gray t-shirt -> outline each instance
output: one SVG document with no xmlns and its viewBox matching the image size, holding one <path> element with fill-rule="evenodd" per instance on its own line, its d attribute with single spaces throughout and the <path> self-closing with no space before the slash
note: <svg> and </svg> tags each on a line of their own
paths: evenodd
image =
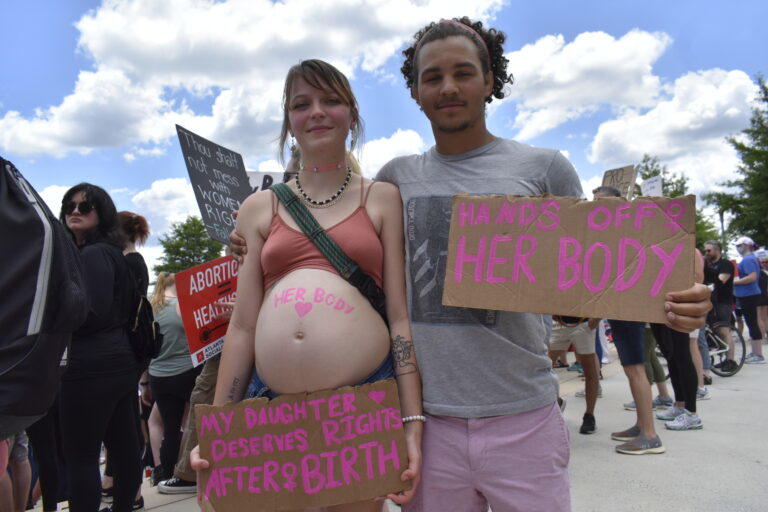
<svg viewBox="0 0 768 512">
<path fill-rule="evenodd" d="M 165 305 L 155 312 L 155 319 L 158 323 L 163 337 L 163 342 L 158 356 L 151 360 L 148 370 L 150 375 L 154 377 L 168 377 L 178 375 L 192 369 L 193 365 L 182 320 L 176 310 L 177 298 L 167 297 Z"/>
<path fill-rule="evenodd" d="M 488 194 L 582 196 L 582 187 L 573 166 L 556 150 L 536 148 L 498 137 L 489 144 L 463 154 L 441 155 L 433 148 L 423 154 L 395 158 L 383 167 L 375 179 L 398 185 L 403 200 L 406 243 L 408 299 L 414 340 L 424 385 L 424 409 L 431 414 L 468 418 L 494 416 L 529 411 L 552 403 L 558 395 L 558 382 L 546 352 L 551 329 L 551 317 L 546 315 L 450 307 L 442 305 L 452 196 L 459 193 Z"/>
</svg>

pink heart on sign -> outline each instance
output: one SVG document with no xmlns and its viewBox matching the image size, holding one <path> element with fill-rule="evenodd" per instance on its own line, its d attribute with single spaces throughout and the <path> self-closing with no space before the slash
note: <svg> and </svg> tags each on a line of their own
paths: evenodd
<svg viewBox="0 0 768 512">
<path fill-rule="evenodd" d="M 386 391 L 382 390 L 378 390 L 376 391 L 372 391 L 368 393 L 368 397 L 374 401 L 380 404 L 382 403 L 385 398 L 386 394 Z"/>
<path fill-rule="evenodd" d="M 295 304 L 295 309 L 299 317 L 303 317 L 311 311 L 313 307 L 313 304 L 309 302 L 300 302 Z"/>
</svg>

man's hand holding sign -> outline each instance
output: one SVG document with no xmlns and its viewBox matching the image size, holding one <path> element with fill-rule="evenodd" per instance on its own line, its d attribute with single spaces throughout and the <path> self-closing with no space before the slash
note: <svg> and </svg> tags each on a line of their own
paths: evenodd
<svg viewBox="0 0 768 512">
<path fill-rule="evenodd" d="M 690 330 L 698 326 L 709 307 L 706 287 L 694 284 L 695 268 L 700 262 L 694 251 L 695 240 L 694 227 L 695 204 L 692 196 L 680 198 L 641 198 L 631 202 L 618 198 L 591 202 L 572 198 L 497 196 L 454 196 L 448 260 L 443 301 L 445 305 L 599 318 L 607 318 L 665 323 L 678 330 Z M 670 290 L 686 290 L 674 294 Z"/>
</svg>

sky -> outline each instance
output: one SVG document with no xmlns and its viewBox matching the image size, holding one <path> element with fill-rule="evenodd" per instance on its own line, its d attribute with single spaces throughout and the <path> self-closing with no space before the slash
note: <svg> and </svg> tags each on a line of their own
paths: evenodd
<svg viewBox="0 0 768 512">
<path fill-rule="evenodd" d="M 768 39 L 762 23 L 768 18 L 768 1 L 746 0 L 725 4 L 719 1 L 545 0 L 541 1 L 467 0 L 284 0 L 104 0 L 2 0 L 0 19 L 6 20 L 0 33 L 0 155 L 13 161 L 56 213 L 65 189 L 84 180 L 107 188 L 118 207 L 147 216 L 153 233 L 142 252 L 151 267 L 162 253 L 157 239 L 174 223 L 198 212 L 174 127 L 175 123 L 242 154 L 248 169 L 275 171 L 282 85 L 287 69 L 304 57 L 331 61 L 349 77 L 360 104 L 366 135 L 361 157 L 364 173 L 369 177 L 394 156 L 422 152 L 434 144 L 430 126 L 408 94 L 400 71 L 402 52 L 416 31 L 432 20 L 467 15 L 506 33 L 505 51 L 514 80 L 504 101 L 495 100 L 486 112 L 491 133 L 536 146 L 560 149 L 574 165 L 587 193 L 599 183 L 605 170 L 639 162 L 645 153 L 657 156 L 671 171 L 687 175 L 694 194 L 719 189 L 719 183 L 734 177 L 739 159 L 724 137 L 737 135 L 748 125 L 759 73 L 768 73 Z"/>
</svg>

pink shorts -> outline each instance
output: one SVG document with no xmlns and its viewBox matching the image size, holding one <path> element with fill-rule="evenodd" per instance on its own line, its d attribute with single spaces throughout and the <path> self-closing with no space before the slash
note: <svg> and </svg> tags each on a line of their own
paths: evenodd
<svg viewBox="0 0 768 512">
<path fill-rule="evenodd" d="M 404 512 L 434 512 L 439 511 L 486 512 L 489 505 L 494 512 L 567 512 L 571 510 L 568 465 L 570 454 L 570 437 L 557 403 L 523 413 L 494 417 L 470 419 L 428 415 L 423 438 L 423 466 L 421 483 L 412 501 L 403 507 Z"/>
</svg>

